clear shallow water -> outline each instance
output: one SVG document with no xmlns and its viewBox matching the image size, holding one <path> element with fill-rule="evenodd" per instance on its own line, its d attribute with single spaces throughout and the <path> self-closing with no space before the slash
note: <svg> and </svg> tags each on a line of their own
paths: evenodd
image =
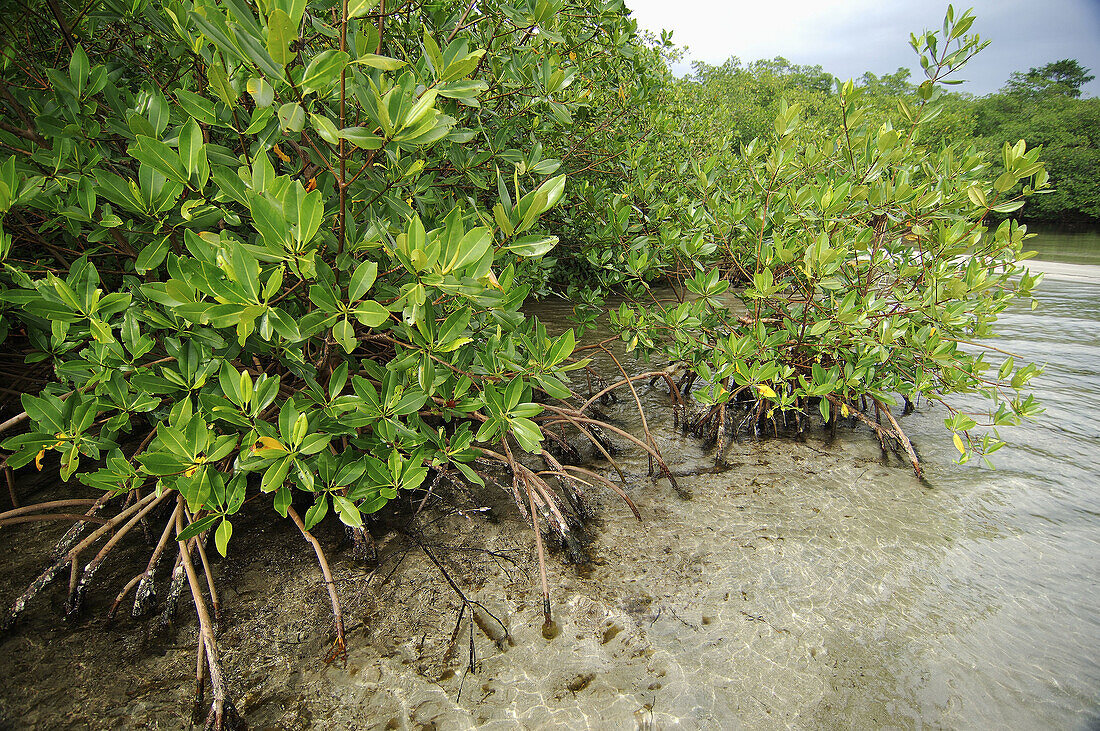
<svg viewBox="0 0 1100 731">
<path fill-rule="evenodd" d="M 937 494 L 958 516 L 964 531 L 943 556 L 940 584 L 926 595 L 928 618 L 939 608 L 957 610 L 962 621 L 933 622 L 900 663 L 912 672 L 941 673 L 943 680 L 924 684 L 920 696 L 941 698 L 959 709 L 960 725 L 981 726 L 997 721 L 1013 727 L 1093 727 L 1100 722 L 1100 455 L 1100 426 L 1095 409 L 1100 390 L 1100 235 L 1043 235 L 1030 242 L 1040 254 L 1033 268 L 1047 273 L 1039 292 L 1040 308 L 1034 311 L 1020 306 L 1002 317 L 996 346 L 1047 367 L 1033 383 L 1035 393 L 1047 409 L 1036 421 L 1004 432 L 1011 445 L 995 455 L 996 470 L 949 465 L 954 455 L 931 413 L 916 419 L 915 437 L 935 469 L 931 476 Z"/>
<path fill-rule="evenodd" d="M 687 480 L 697 498 L 689 504 L 651 504 L 656 523 L 679 523 L 669 539 L 675 550 L 700 557 L 704 568 L 681 611 L 715 615 L 706 626 L 671 630 L 699 684 L 726 689 L 726 712 L 749 725 L 841 726 L 938 726 L 972 728 L 1091 728 L 1100 723 L 1100 425 L 1095 413 L 1100 387 L 1100 235 L 1042 235 L 1029 242 L 1040 253 L 1032 268 L 1047 272 L 1037 311 L 1020 305 L 1002 317 L 996 346 L 1047 367 L 1032 388 L 1047 410 L 1035 422 L 1002 432 L 1011 444 L 995 455 L 996 470 L 953 463 L 956 453 L 942 425 L 943 414 L 925 404 L 903 423 L 925 460 L 931 489 L 920 488 L 902 465 L 880 466 L 877 445 L 859 430 L 822 449 L 829 457 L 770 442 L 735 445 L 731 459 L 744 465 L 722 474 Z M 788 633 L 796 648 L 748 639 L 734 626 L 749 613 Z M 755 536 L 775 531 L 766 553 L 756 540 L 750 554 L 711 539 L 716 535 Z M 684 465 L 703 461 L 697 445 L 670 440 L 663 448 Z M 699 631 L 729 651 L 696 665 Z M 747 588 L 755 600 L 728 620 L 728 594 Z M 753 485 L 753 497 L 731 510 L 724 496 L 743 496 L 746 483 Z M 747 671 L 760 684 L 753 692 L 730 680 Z M 675 597 L 687 588 L 674 579 L 666 590 Z M 702 725 L 721 722 L 719 710 Z M 764 663 L 745 662 L 742 643 L 751 657 Z"/>
<path fill-rule="evenodd" d="M 741 439 L 726 453 L 731 469 L 708 475 L 714 457 L 697 441 L 672 430 L 667 393 L 639 386 L 653 433 L 691 500 L 680 499 L 667 481 L 647 478 L 645 459 L 628 451 L 620 459 L 644 522 L 638 524 L 621 502 L 592 488 L 601 516 L 590 551 L 594 565 L 578 570 L 553 553 L 548 566 L 559 636 L 544 638 L 533 541 L 503 492 L 477 497 L 493 504 L 500 521 L 454 515 L 423 520 L 418 530 L 466 591 L 507 621 L 515 645 L 498 646 L 465 618 L 451 647 L 460 602 L 424 553 L 398 535 L 386 541 L 378 570 L 358 567 L 337 552 L 337 535 L 321 532 L 344 600 L 350 647 L 347 668 L 319 662 L 330 644 L 328 607 L 311 553 L 286 526 L 256 529 L 254 542 L 217 566 L 226 611 L 220 640 L 232 689 L 252 725 L 259 728 L 616 729 L 836 728 L 1095 729 L 1100 720 L 1100 424 L 1093 414 L 1100 391 L 1100 254 L 1072 245 L 1065 257 L 1060 238 L 1037 239 L 1047 274 L 1037 311 L 1021 307 L 1004 316 L 997 346 L 1048 366 L 1033 388 L 1048 410 L 1037 421 L 1004 433 L 1012 444 L 996 454 L 997 470 L 958 465 L 940 413 L 925 405 L 902 422 L 923 456 L 930 487 L 919 484 L 901 459 L 882 460 L 877 442 L 863 430 L 843 428 L 831 444 L 818 429 L 805 442 Z M 106 630 L 98 622 L 72 633 L 45 606 L 0 647 L 0 725 L 179 728 L 189 707 L 194 629 L 184 612 L 172 646 L 145 642 L 131 624 Z M 13 543 L 10 557 L 28 581 L 37 569 L 28 542 Z M 638 434 L 641 427 L 626 397 L 607 415 Z M 537 313 L 564 328 L 567 307 L 545 302 Z M 472 649 L 477 671 L 465 672 Z M 119 568 L 115 584 L 132 575 Z"/>
</svg>

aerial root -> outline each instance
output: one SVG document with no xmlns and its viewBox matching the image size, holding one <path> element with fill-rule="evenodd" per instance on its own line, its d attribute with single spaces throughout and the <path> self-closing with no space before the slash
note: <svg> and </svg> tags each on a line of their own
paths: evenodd
<svg viewBox="0 0 1100 731">
<path fill-rule="evenodd" d="M 549 448 L 559 450 L 563 460 L 573 463 L 579 463 L 583 460 L 579 451 L 566 438 L 563 433 L 558 433 L 564 431 L 564 425 L 559 425 L 559 430 L 549 429 L 544 430 L 544 436 L 549 440 Z"/>
<path fill-rule="evenodd" d="M 30 601 L 55 579 L 67 566 L 70 570 L 70 577 L 68 609 L 78 609 L 80 595 L 77 590 L 79 585 L 80 573 L 78 560 L 81 552 L 95 543 L 125 521 L 130 521 L 112 537 L 89 566 L 93 574 L 109 551 L 126 532 L 136 523 L 140 516 L 152 509 L 159 500 L 154 493 L 122 510 L 113 517 L 105 521 L 87 537 L 76 543 L 84 527 L 97 510 L 105 504 L 113 495 L 105 492 L 65 535 L 54 549 L 56 553 L 50 566 L 37 577 L 12 605 L 8 613 L 0 623 L 0 632 L 6 631 L 15 623 Z M 136 520 L 131 518 L 135 513 L 139 513 Z M 19 515 L 15 519 L 27 516 Z M 70 616 L 74 613 L 67 611 Z"/>
<path fill-rule="evenodd" d="M 663 476 L 667 477 L 675 490 L 685 499 L 689 498 L 690 494 L 682 489 L 661 455 L 652 447 L 631 434 L 613 425 L 597 421 L 575 411 L 564 409 L 548 404 L 543 404 L 545 409 L 577 426 L 582 432 L 586 432 L 582 424 L 590 427 L 595 426 L 615 433 L 645 450 L 655 461 L 660 468 Z M 615 465 L 624 485 L 626 481 L 622 471 Z M 547 423 L 552 425 L 558 421 L 551 420 Z"/>
<path fill-rule="evenodd" d="M 658 446 L 649 429 L 644 409 L 633 383 L 633 381 L 614 354 L 602 344 L 599 348 L 604 351 L 612 360 L 618 368 L 633 397 L 641 421 L 642 429 L 647 441 L 653 448 L 648 457 L 648 476 L 654 475 L 654 455 L 658 453 Z"/>
<path fill-rule="evenodd" d="M 923 480 L 924 476 L 919 459 L 911 442 L 890 410 L 888 406 L 877 399 L 873 399 L 877 414 L 885 414 L 893 429 L 884 428 L 877 420 L 872 420 L 862 411 L 843 402 L 834 395 L 825 396 L 833 407 L 838 411 L 845 405 L 848 409 L 849 413 L 866 425 L 878 436 L 880 443 L 884 450 L 887 439 L 898 444 L 907 455 L 917 477 Z M 832 422 L 835 424 L 835 413 Z"/>
<path fill-rule="evenodd" d="M 896 437 L 901 444 L 909 458 L 917 477 L 923 479 L 923 471 L 920 465 L 918 457 L 913 447 L 911 442 L 900 426 L 890 410 L 889 407 L 875 399 L 876 403 L 881 407 L 894 429 Z M 906 399 L 907 404 L 910 402 Z"/>
<path fill-rule="evenodd" d="M 163 607 L 158 617 L 158 623 L 161 628 L 166 627 L 173 622 L 182 592 L 186 583 L 186 575 L 182 561 L 182 556 L 177 553 Z M 192 549 L 190 541 L 183 550 L 188 552 Z"/>
<path fill-rule="evenodd" d="M 93 559 L 85 567 L 82 573 L 79 569 L 78 559 L 81 550 L 91 544 L 98 531 L 76 547 L 69 554 L 69 562 L 72 569 L 68 596 L 65 606 L 66 617 L 71 620 L 78 616 L 88 587 L 109 553 L 128 532 L 144 517 L 155 508 L 168 496 L 167 492 L 158 497 L 155 492 L 144 497 L 135 499 L 132 505 L 122 512 L 112 520 L 117 521 L 132 512 L 128 520 L 104 545 Z M 110 522 L 99 530 L 114 528 Z"/>
<path fill-rule="evenodd" d="M 61 559 L 63 555 L 67 553 L 78 540 L 88 524 L 89 520 L 80 520 L 69 529 L 55 545 L 51 555 L 56 560 Z M 94 518 L 110 499 L 117 495 L 106 491 L 89 508 L 85 514 L 85 518 Z"/>
<path fill-rule="evenodd" d="M 19 508 L 20 506 L 15 485 L 14 473 L 12 468 L 5 463 L 3 468 L 9 493 L 9 497 L 13 508 Z"/>
<path fill-rule="evenodd" d="M 148 614 L 156 602 L 155 579 L 156 570 L 167 545 L 173 534 L 176 518 L 176 514 L 181 509 L 177 504 L 165 525 L 161 536 L 144 572 L 139 575 L 140 579 L 135 594 L 134 602 L 131 612 L 132 618 L 140 618 Z"/>
<path fill-rule="evenodd" d="M 146 570 L 134 576 L 123 588 L 118 594 L 106 616 L 108 624 L 113 622 L 117 614 L 119 607 L 131 590 L 137 587 L 133 608 L 131 612 L 132 617 L 139 618 L 145 615 L 155 602 L 154 571 L 175 527 L 175 515 L 179 509 L 177 505 L 171 513 L 160 538 L 148 563 Z"/>
<path fill-rule="evenodd" d="M 543 602 L 544 624 L 544 633 L 552 624 L 551 606 L 545 559 L 545 555 L 541 532 L 535 524 L 534 529 L 539 565 Z M 527 492 L 531 507 L 532 523 L 534 524 L 535 505 L 533 492 L 527 484 Z"/>
<path fill-rule="evenodd" d="M 213 697 L 205 722 L 205 728 L 218 731 L 242 729 L 246 728 L 228 694 L 216 642 L 213 625 L 190 553 L 189 543 L 193 542 L 198 543 L 198 536 L 190 541 L 180 542 L 179 557 L 189 586 L 200 625 L 199 632 L 199 640 L 204 646 L 198 657 L 205 656 L 208 675 Z M 179 510 L 174 513 L 177 537 L 184 529 L 184 505 L 182 496 L 177 498 Z M 203 673 L 200 669 L 197 673 L 197 685 L 200 689 L 204 686 Z M 201 689 L 197 696 L 201 696 Z"/>
<path fill-rule="evenodd" d="M 551 473 L 561 478 L 561 482 L 567 499 L 576 515 L 583 521 L 594 517 L 595 512 L 582 487 L 582 482 L 566 472 L 564 466 L 545 448 L 541 453 L 543 461 L 552 472 Z"/>
<path fill-rule="evenodd" d="M 293 507 L 288 507 L 287 513 L 298 528 L 304 538 L 313 548 L 322 572 L 332 607 L 334 622 L 337 636 L 333 647 L 325 659 L 325 663 L 330 663 L 339 658 L 346 664 L 347 656 L 345 630 L 340 602 L 331 570 L 321 545 L 306 527 L 303 521 Z"/>
<path fill-rule="evenodd" d="M 204 541 L 195 541 L 195 547 L 203 567 L 209 593 L 211 597 L 211 601 L 214 611 L 214 633 L 218 634 L 218 623 L 220 619 L 220 604 L 205 549 Z M 184 515 L 189 525 L 197 516 L 192 516 L 185 506 L 183 506 Z"/>
<path fill-rule="evenodd" d="M 620 496 L 628 505 L 635 516 L 640 522 L 642 519 L 641 514 L 629 496 L 617 485 L 605 477 L 595 472 L 576 466 L 568 465 L 563 468 L 569 472 L 574 472 L 578 474 L 585 475 L 603 484 Z"/>
<path fill-rule="evenodd" d="M 717 424 L 715 438 L 716 443 L 715 458 L 715 467 L 721 465 L 723 461 L 723 456 L 731 441 L 727 439 L 726 424 L 727 418 L 726 414 L 727 408 L 727 403 L 722 403 L 718 405 Z"/>
</svg>

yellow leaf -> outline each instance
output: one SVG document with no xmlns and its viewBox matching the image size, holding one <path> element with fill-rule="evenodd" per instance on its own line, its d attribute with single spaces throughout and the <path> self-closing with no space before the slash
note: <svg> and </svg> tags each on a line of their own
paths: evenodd
<svg viewBox="0 0 1100 731">
<path fill-rule="evenodd" d="M 42 463 L 46 453 L 45 448 L 36 455 L 35 462 L 36 467 L 38 471 L 41 471 L 43 467 Z"/>
<path fill-rule="evenodd" d="M 966 455 L 966 450 L 962 440 L 958 433 L 953 433 L 953 442 L 955 446 L 961 454 Z"/>
<path fill-rule="evenodd" d="M 309 180 L 305 189 L 307 193 L 316 188 L 317 180 L 316 176 L 315 176 Z"/>
<path fill-rule="evenodd" d="M 490 285 L 503 292 L 503 289 L 500 285 L 494 273 L 490 269 L 484 278 L 483 276 L 483 280 L 487 280 Z"/>
<path fill-rule="evenodd" d="M 841 403 L 841 413 L 843 417 L 849 417 L 849 409 L 847 403 Z"/>
<path fill-rule="evenodd" d="M 185 477 L 190 477 L 194 475 L 198 468 L 198 465 L 193 465 L 185 471 L 184 474 Z"/>
<path fill-rule="evenodd" d="M 765 384 L 757 384 L 756 387 L 760 394 L 765 397 L 772 398 L 777 396 L 776 392 L 769 386 Z"/>
<path fill-rule="evenodd" d="M 281 150 L 277 144 L 272 147 L 277 156 L 284 162 L 289 163 L 291 160 L 290 156 L 285 153 Z"/>
<path fill-rule="evenodd" d="M 260 437 L 252 448 L 253 452 L 266 449 L 287 452 L 286 448 L 276 439 L 269 437 Z"/>
</svg>

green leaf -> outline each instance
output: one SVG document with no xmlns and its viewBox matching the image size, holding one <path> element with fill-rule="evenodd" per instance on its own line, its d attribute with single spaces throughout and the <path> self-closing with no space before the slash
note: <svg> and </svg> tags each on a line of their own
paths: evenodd
<svg viewBox="0 0 1100 731">
<path fill-rule="evenodd" d="M 274 89 L 263 77 L 252 77 L 247 83 L 246 87 L 248 92 L 252 97 L 258 107 L 270 107 L 274 100 Z M 254 115 L 253 121 L 246 132 L 248 134 L 253 134 L 263 127 L 258 125 Z"/>
<path fill-rule="evenodd" d="M 319 433 L 314 433 L 306 436 L 297 450 L 302 454 L 311 455 L 316 454 L 327 448 L 333 437 L 329 434 Z"/>
<path fill-rule="evenodd" d="M 366 128 L 360 127 L 351 127 L 339 131 L 338 136 L 350 142 L 361 149 L 370 150 L 378 149 L 382 147 L 384 140 L 380 137 L 371 134 Z"/>
<path fill-rule="evenodd" d="M 339 143 L 339 132 L 334 123 L 325 116 L 317 114 L 311 114 L 311 124 L 325 142 L 335 145 Z"/>
<path fill-rule="evenodd" d="M 304 517 L 304 522 L 307 530 L 311 529 L 321 521 L 327 515 L 328 509 L 328 502 L 326 494 L 321 494 L 315 503 L 307 511 Z"/>
<path fill-rule="evenodd" d="M 215 543 L 219 552 L 223 557 L 227 555 L 227 545 L 232 535 L 233 529 L 231 522 L 227 519 L 223 518 L 215 533 Z"/>
<path fill-rule="evenodd" d="M 398 69 L 405 65 L 405 61 L 369 53 L 362 55 L 353 62 L 386 71 L 393 71 Z"/>
<path fill-rule="evenodd" d="M 425 117 L 433 108 L 438 92 L 434 89 L 427 89 L 409 110 L 405 118 L 399 127 L 403 129 L 411 127 Z"/>
<path fill-rule="evenodd" d="M 200 158 L 204 161 L 206 156 L 202 132 L 196 120 L 192 117 L 182 128 L 179 135 L 179 156 L 189 177 L 199 170 Z"/>
<path fill-rule="evenodd" d="M 481 260 L 490 249 L 492 242 L 492 234 L 489 228 L 479 227 L 473 229 L 465 234 L 459 243 L 453 259 L 444 268 L 444 272 L 455 271 L 460 271 L 465 267 Z"/>
<path fill-rule="evenodd" d="M 289 102 L 279 107 L 278 114 L 282 130 L 296 133 L 301 132 L 305 124 L 306 118 L 304 109 L 297 102 Z"/>
<path fill-rule="evenodd" d="M 440 75 L 440 80 L 446 82 L 463 78 L 471 74 L 477 67 L 481 58 L 485 53 L 484 49 L 480 49 L 463 58 L 451 62 L 443 71 Z"/>
<path fill-rule="evenodd" d="M 358 18 L 367 14 L 378 4 L 379 0 L 348 0 L 348 18 Z"/>
<path fill-rule="evenodd" d="M 193 522 L 177 535 L 177 541 L 184 541 L 199 535 L 207 530 L 215 524 L 222 516 L 216 514 L 206 516 L 198 520 Z"/>
<path fill-rule="evenodd" d="M 1024 206 L 1024 201 L 1019 200 L 1002 203 L 991 208 L 991 210 L 998 213 L 1009 213 L 1017 211 Z"/>
<path fill-rule="evenodd" d="M 214 103 L 198 94 L 178 88 L 175 92 L 176 98 L 182 108 L 195 120 L 204 124 L 212 125 L 218 123 Z"/>
<path fill-rule="evenodd" d="M 359 322 L 365 326 L 374 328 L 380 326 L 388 320 L 390 314 L 388 310 L 378 302 L 371 300 L 363 301 L 353 309 L 352 313 Z"/>
<path fill-rule="evenodd" d="M 181 162 L 179 154 L 163 142 L 154 138 L 138 135 L 135 143 L 129 147 L 128 151 L 132 157 L 158 171 L 166 177 L 187 186 L 189 175 Z"/>
<path fill-rule="evenodd" d="M 292 501 L 292 493 L 287 487 L 283 486 L 278 489 L 273 502 L 275 510 L 284 518 L 287 518 L 288 509 L 291 505 Z"/>
<path fill-rule="evenodd" d="M 355 338 L 354 329 L 350 322 L 346 319 L 341 319 L 332 327 L 332 333 L 335 340 L 344 348 L 345 352 L 350 354 L 357 346 L 357 342 Z"/>
<path fill-rule="evenodd" d="M 377 263 L 373 261 L 365 261 L 358 265 L 350 280 L 349 287 L 349 299 L 353 302 L 360 300 L 370 288 L 376 279 L 377 271 Z"/>
<path fill-rule="evenodd" d="M 286 456 L 274 464 L 267 468 L 261 481 L 261 490 L 266 493 L 271 492 L 281 487 L 285 481 L 289 470 L 290 464 L 294 458 L 290 456 Z"/>
<path fill-rule="evenodd" d="M 559 240 L 557 236 L 529 235 L 521 238 L 501 248 L 525 257 L 534 257 L 544 255 L 555 247 Z"/>
<path fill-rule="evenodd" d="M 214 92 L 217 97 L 226 104 L 231 107 L 236 105 L 237 97 L 237 93 L 229 79 L 224 68 L 219 60 L 207 65 L 207 75 L 209 82 L 209 86 Z"/>
<path fill-rule="evenodd" d="M 137 258 L 134 264 L 135 271 L 140 274 L 145 274 L 150 270 L 155 269 L 160 266 L 163 262 L 167 254 L 169 246 L 169 236 L 164 236 L 155 240 L 144 248 Z"/>
<path fill-rule="evenodd" d="M 350 58 L 347 53 L 339 50 L 330 49 L 320 53 L 311 60 L 303 76 L 301 84 L 303 93 L 320 92 L 328 88 L 335 81 L 346 66 Z"/>
<path fill-rule="evenodd" d="M 219 9 L 206 6 L 211 17 L 207 18 L 205 14 L 193 10 L 189 12 L 189 18 L 196 24 L 203 35 L 210 39 L 221 52 L 241 62 L 248 61 L 240 47 L 230 34 L 226 22 L 226 17 Z"/>
<path fill-rule="evenodd" d="M 437 77 L 443 70 L 444 61 L 439 46 L 425 27 L 423 38 L 423 45 L 429 61 Z"/>
<path fill-rule="evenodd" d="M 362 526 L 362 517 L 358 508 L 352 501 L 345 497 L 335 494 L 332 495 L 334 505 L 342 522 L 351 527 L 358 528 Z"/>
<path fill-rule="evenodd" d="M 184 471 L 186 464 L 179 455 L 169 452 L 147 452 L 138 456 L 137 460 L 149 475 L 164 476 L 180 473 Z"/>
<path fill-rule="evenodd" d="M 71 57 L 69 67 L 69 76 L 76 91 L 78 97 L 82 95 L 84 87 L 88 79 L 90 66 L 88 57 L 81 45 L 77 45 Z"/>
<path fill-rule="evenodd" d="M 311 240 L 319 228 L 323 217 L 324 209 L 321 192 L 317 190 L 301 195 L 302 191 L 299 183 L 298 216 L 298 228 L 297 235 L 300 242 L 304 244 Z"/>
<path fill-rule="evenodd" d="M 283 9 L 275 8 L 268 17 L 268 28 L 266 46 L 272 60 L 280 66 L 285 66 L 293 59 L 295 54 L 290 50 L 290 45 L 298 36 L 298 26 Z"/>
</svg>

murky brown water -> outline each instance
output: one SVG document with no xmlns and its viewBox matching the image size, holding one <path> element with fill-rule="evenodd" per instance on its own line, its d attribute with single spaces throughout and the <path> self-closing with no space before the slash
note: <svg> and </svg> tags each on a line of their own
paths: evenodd
<svg viewBox="0 0 1100 731">
<path fill-rule="evenodd" d="M 327 601 L 310 550 L 287 526 L 266 529 L 217 566 L 226 606 L 220 638 L 232 687 L 253 726 L 276 728 L 785 728 L 1084 728 L 1100 721 L 1100 467 L 1095 403 L 1100 387 L 1100 262 L 1051 265 L 1039 310 L 1010 313 L 999 346 L 1050 364 L 1037 389 L 1048 411 L 1037 423 L 1011 431 L 1012 447 L 997 453 L 999 470 L 957 466 L 939 414 L 927 406 L 903 422 L 924 456 L 930 487 L 921 487 L 901 460 L 882 461 L 877 441 L 861 430 L 843 429 L 830 445 L 819 430 L 804 442 L 740 440 L 726 455 L 732 468 L 719 474 L 693 474 L 713 463 L 701 444 L 663 423 L 668 396 L 640 387 L 663 452 L 692 499 L 681 500 L 667 482 L 648 479 L 645 459 L 628 451 L 622 459 L 643 524 L 615 496 L 599 498 L 601 519 L 590 549 L 594 564 L 579 570 L 555 555 L 549 566 L 559 636 L 544 639 L 533 542 L 504 495 L 485 494 L 499 520 L 435 512 L 414 530 L 466 591 L 509 624 L 515 645 L 500 647 L 465 618 L 451 647 L 460 601 L 413 540 L 398 534 L 382 547 L 383 564 L 372 572 L 337 554 L 335 569 L 346 605 L 351 649 L 347 668 L 321 663 L 330 639 Z M 16 727 L 181 727 L 189 709 L 195 626 L 181 605 L 177 630 L 166 634 L 126 619 L 110 630 L 93 618 L 77 631 L 57 627 L 61 595 L 55 591 L 0 646 L 0 724 Z M 0 591 L 4 604 L 40 565 L 41 546 L 56 527 L 26 526 L 0 534 L 6 559 Z M 122 566 L 98 578 L 100 610 L 128 574 Z M 607 415 L 640 430 L 624 400 Z M 550 303 L 540 313 L 550 320 L 563 315 Z M 338 535 L 321 533 L 325 546 L 335 551 Z"/>
</svg>

